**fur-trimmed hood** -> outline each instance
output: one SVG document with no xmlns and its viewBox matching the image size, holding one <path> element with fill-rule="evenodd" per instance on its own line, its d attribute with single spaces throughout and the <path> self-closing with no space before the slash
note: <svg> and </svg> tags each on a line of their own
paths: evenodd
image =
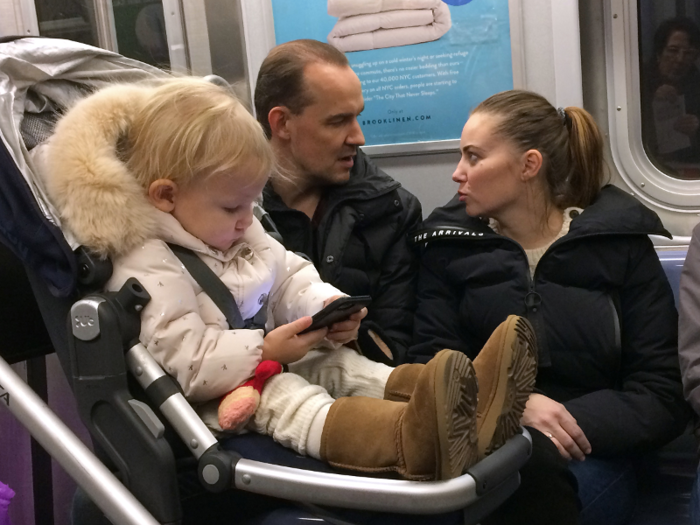
<svg viewBox="0 0 700 525">
<path fill-rule="evenodd" d="M 148 88 L 131 85 L 115 85 L 99 91 L 77 103 L 57 123 L 54 134 L 47 143 L 42 171 L 46 191 L 58 211 L 63 225 L 69 229 L 79 243 L 103 257 L 123 255 L 157 233 L 156 209 L 149 202 L 145 191 L 117 155 L 117 142 L 144 106 Z"/>
</svg>

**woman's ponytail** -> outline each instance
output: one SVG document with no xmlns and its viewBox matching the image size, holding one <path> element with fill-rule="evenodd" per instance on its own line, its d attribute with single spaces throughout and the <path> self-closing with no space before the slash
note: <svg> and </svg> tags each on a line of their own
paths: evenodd
<svg viewBox="0 0 700 525">
<path fill-rule="evenodd" d="M 587 206 L 594 200 L 602 185 L 604 176 L 603 139 L 599 129 L 592 116 L 586 110 L 576 107 L 569 107 L 565 108 L 566 116 L 566 125 L 569 131 L 569 154 L 571 164 L 567 188 L 562 198 L 561 207 L 577 206 L 583 208 Z"/>
</svg>

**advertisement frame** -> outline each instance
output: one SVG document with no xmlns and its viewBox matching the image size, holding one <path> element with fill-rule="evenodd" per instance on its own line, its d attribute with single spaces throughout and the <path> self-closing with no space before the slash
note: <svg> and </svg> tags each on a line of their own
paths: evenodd
<svg viewBox="0 0 700 525">
<path fill-rule="evenodd" d="M 250 94 L 252 100 L 259 69 L 264 59 L 275 44 L 274 18 L 271 0 L 241 0 L 241 11 L 244 28 Z M 384 157 L 427 154 L 459 151 L 459 136 L 453 139 L 411 142 L 391 143 L 365 146 L 361 147 L 365 153 L 373 157 Z M 525 88 L 525 63 L 522 0 L 508 0 L 513 88 Z"/>
</svg>

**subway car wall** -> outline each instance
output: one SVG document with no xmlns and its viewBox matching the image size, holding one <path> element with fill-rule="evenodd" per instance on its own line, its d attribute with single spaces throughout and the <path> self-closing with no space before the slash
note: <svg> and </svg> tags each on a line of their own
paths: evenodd
<svg viewBox="0 0 700 525">
<path fill-rule="evenodd" d="M 509 0 L 511 36 L 519 47 L 514 86 L 542 93 L 554 106 L 583 105 L 595 118 L 606 136 L 606 163 L 611 183 L 634 195 L 658 214 L 675 239 L 653 239 L 675 285 L 693 227 L 700 221 L 700 140 L 695 137 L 700 127 L 700 53 L 692 28 L 662 37 L 659 31 L 667 20 L 685 17 L 700 26 L 700 0 Z M 216 74 L 235 84 L 237 90 L 250 105 L 250 81 L 274 39 L 274 28 L 260 28 L 267 38 L 255 34 L 257 27 L 245 27 L 263 10 L 271 17 L 271 0 L 199 0 L 158 1 L 111 0 L 113 12 L 104 12 L 107 2 L 82 0 L 0 0 L 0 37 L 37 35 L 68 38 L 113 50 L 160 67 L 201 75 Z M 422 200 L 424 215 L 451 199 L 457 187 L 450 178 L 461 156 L 454 144 L 431 150 L 417 148 L 396 152 L 367 148 L 375 163 Z M 696 466 L 693 436 L 687 435 L 664 453 L 661 470 L 650 471 L 659 479 L 633 525 L 660 525 L 666 523 L 688 524 L 688 496 Z M 6 411 L 0 409 L 0 479 L 18 492 L 9 509 L 14 525 L 35 523 L 29 435 Z M 49 405 L 88 443 L 88 434 L 80 423 L 67 384 L 54 357 L 49 357 Z M 53 518 L 55 525 L 70 525 L 70 499 L 76 486 L 54 461 L 53 466 Z M 668 74 L 675 77 L 684 90 L 664 88 Z M 26 377 L 26 364 L 13 364 L 13 368 Z"/>
</svg>

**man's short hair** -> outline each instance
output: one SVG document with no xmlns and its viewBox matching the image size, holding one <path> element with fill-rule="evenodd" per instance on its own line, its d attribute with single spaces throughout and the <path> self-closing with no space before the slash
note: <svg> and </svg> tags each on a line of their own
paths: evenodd
<svg viewBox="0 0 700 525">
<path fill-rule="evenodd" d="M 285 106 L 294 114 L 299 114 L 309 105 L 313 102 L 304 84 L 304 68 L 311 63 L 325 63 L 342 67 L 348 67 L 349 63 L 345 55 L 334 47 L 330 45 L 319 41 L 308 39 L 301 39 L 281 44 L 272 49 L 261 65 L 257 80 L 254 99 L 257 118 L 268 138 L 271 138 L 271 130 L 268 119 L 269 112 L 273 108 L 279 106 Z"/>
</svg>

